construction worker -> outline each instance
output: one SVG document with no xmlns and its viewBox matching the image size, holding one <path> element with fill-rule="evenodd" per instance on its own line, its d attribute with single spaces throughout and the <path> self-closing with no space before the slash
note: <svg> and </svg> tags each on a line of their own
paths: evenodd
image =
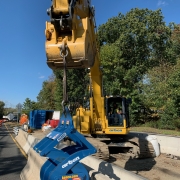
<svg viewBox="0 0 180 180">
<path fill-rule="evenodd" d="M 119 124 L 122 125 L 123 123 L 123 116 L 122 109 L 120 108 L 117 109 L 117 114 L 116 115 L 119 121 Z"/>
</svg>

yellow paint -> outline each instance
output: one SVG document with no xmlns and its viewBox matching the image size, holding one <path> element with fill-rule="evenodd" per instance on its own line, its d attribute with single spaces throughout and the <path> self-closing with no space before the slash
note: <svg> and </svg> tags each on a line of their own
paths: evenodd
<svg viewBox="0 0 180 180">
<path fill-rule="evenodd" d="M 62 180 L 63 179 L 76 178 L 78 178 L 78 175 L 77 175 L 73 174 L 75 175 L 70 175 L 62 176 Z"/>
</svg>

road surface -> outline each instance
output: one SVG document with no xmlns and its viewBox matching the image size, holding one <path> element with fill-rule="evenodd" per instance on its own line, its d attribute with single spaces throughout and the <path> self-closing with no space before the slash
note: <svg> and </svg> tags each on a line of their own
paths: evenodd
<svg viewBox="0 0 180 180">
<path fill-rule="evenodd" d="M 27 160 L 23 155 L 17 145 L 14 139 L 14 135 L 13 134 L 12 129 L 7 129 L 8 126 L 5 123 L 0 126 L 0 180 L 20 180 L 20 174 L 22 170 L 26 164 Z"/>
</svg>

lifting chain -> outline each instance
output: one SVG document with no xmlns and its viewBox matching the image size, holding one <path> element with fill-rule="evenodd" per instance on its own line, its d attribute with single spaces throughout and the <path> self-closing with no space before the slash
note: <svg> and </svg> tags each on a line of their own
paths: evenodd
<svg viewBox="0 0 180 180">
<path fill-rule="evenodd" d="M 63 73 L 64 71 L 63 76 L 63 99 L 62 103 L 63 111 L 64 113 L 66 103 L 68 102 L 67 89 L 67 73 L 66 62 L 66 58 L 68 54 L 68 52 L 67 45 L 64 45 L 64 42 L 62 46 L 60 46 L 60 54 L 63 59 L 63 64 L 64 66 Z"/>
</svg>

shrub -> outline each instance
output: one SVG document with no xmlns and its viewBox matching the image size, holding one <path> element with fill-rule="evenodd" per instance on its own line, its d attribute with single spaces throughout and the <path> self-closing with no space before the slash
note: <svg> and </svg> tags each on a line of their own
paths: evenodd
<svg viewBox="0 0 180 180">
<path fill-rule="evenodd" d="M 176 130 L 180 131 L 180 119 L 177 119 L 173 121 L 174 125 Z"/>
</svg>

